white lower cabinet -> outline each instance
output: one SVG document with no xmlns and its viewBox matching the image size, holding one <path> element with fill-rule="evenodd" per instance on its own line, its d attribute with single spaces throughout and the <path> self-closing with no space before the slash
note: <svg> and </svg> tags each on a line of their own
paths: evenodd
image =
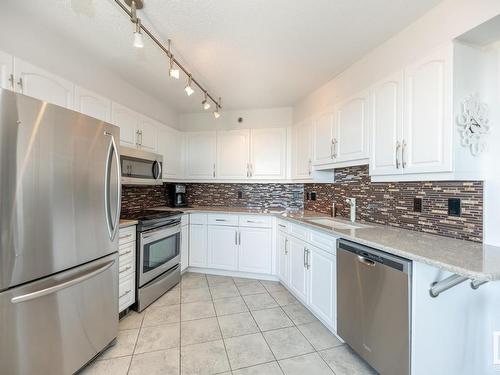
<svg viewBox="0 0 500 375">
<path fill-rule="evenodd" d="M 208 225 L 208 267 L 213 268 L 227 270 L 238 270 L 238 228 L 236 227 L 219 225 Z"/>
<path fill-rule="evenodd" d="M 136 296 L 135 295 L 135 283 L 136 275 L 135 271 L 136 267 L 136 226 L 134 225 L 119 230 L 119 265 L 118 269 L 119 285 L 118 298 L 119 312 L 121 312 L 135 303 Z"/>
<path fill-rule="evenodd" d="M 288 285 L 298 298 L 307 303 L 308 287 L 308 274 L 306 266 L 306 243 L 293 237 L 289 237 L 289 243 L 290 247 L 289 254 L 290 262 L 289 260 L 290 281 Z"/>
<path fill-rule="evenodd" d="M 279 231 L 278 236 L 278 277 L 283 283 L 288 284 L 289 282 L 289 249 L 288 251 L 289 241 L 286 232 Z"/>
<path fill-rule="evenodd" d="M 181 272 L 182 272 L 188 268 L 189 262 L 189 226 L 184 224 L 181 228 L 181 260 L 180 264 Z"/>
<path fill-rule="evenodd" d="M 333 255 L 317 248 L 309 246 L 308 266 L 309 276 L 309 305 L 310 309 L 336 330 L 336 257 Z"/>
<path fill-rule="evenodd" d="M 240 227 L 239 232 L 239 258 L 238 271 L 268 274 L 272 273 L 272 228 L 262 228 Z"/>
<path fill-rule="evenodd" d="M 201 224 L 191 224 L 189 228 L 189 266 L 196 267 L 207 267 L 207 225 Z"/>
</svg>

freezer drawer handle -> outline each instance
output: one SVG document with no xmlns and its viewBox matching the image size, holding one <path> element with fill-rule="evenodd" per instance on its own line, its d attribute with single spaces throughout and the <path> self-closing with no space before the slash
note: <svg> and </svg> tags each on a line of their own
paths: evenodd
<svg viewBox="0 0 500 375">
<path fill-rule="evenodd" d="M 37 291 L 23 295 L 12 298 L 11 300 L 12 304 L 24 302 L 45 296 L 50 294 L 55 293 L 64 289 L 83 282 L 105 271 L 111 267 L 115 262 L 115 260 L 111 260 L 101 267 L 83 275 L 62 282 L 56 285 Z"/>
</svg>

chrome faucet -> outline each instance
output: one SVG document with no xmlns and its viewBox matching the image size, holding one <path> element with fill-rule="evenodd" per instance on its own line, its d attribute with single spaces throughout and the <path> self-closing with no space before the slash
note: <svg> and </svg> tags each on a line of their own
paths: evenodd
<svg viewBox="0 0 500 375">
<path fill-rule="evenodd" d="M 350 207 L 350 220 L 351 222 L 355 222 L 356 218 L 356 198 L 347 198 L 346 201 Z"/>
</svg>

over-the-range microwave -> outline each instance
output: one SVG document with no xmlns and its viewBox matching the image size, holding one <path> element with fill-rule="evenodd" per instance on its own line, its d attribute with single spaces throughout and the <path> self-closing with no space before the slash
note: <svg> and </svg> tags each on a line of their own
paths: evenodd
<svg viewBox="0 0 500 375">
<path fill-rule="evenodd" d="M 131 185 L 162 185 L 162 167 L 163 159 L 162 155 L 132 148 L 120 147 L 120 159 L 122 179 L 121 177 L 122 184 Z"/>
</svg>

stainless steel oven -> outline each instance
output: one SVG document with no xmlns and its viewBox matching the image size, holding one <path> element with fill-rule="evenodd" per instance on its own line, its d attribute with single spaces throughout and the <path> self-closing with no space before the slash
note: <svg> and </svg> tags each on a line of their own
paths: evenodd
<svg viewBox="0 0 500 375">
<path fill-rule="evenodd" d="M 177 212 L 175 216 L 165 217 L 160 214 L 158 218 L 153 215 L 147 220 L 139 221 L 137 228 L 137 234 L 138 238 L 137 247 L 137 310 L 141 311 L 174 286 L 180 281 L 180 240 L 181 233 L 180 216 Z"/>
<path fill-rule="evenodd" d="M 120 158 L 122 174 L 122 184 L 145 185 L 160 185 L 163 183 L 162 178 L 162 167 L 163 159 L 162 155 L 135 149 L 124 147 L 120 147 Z"/>
</svg>

